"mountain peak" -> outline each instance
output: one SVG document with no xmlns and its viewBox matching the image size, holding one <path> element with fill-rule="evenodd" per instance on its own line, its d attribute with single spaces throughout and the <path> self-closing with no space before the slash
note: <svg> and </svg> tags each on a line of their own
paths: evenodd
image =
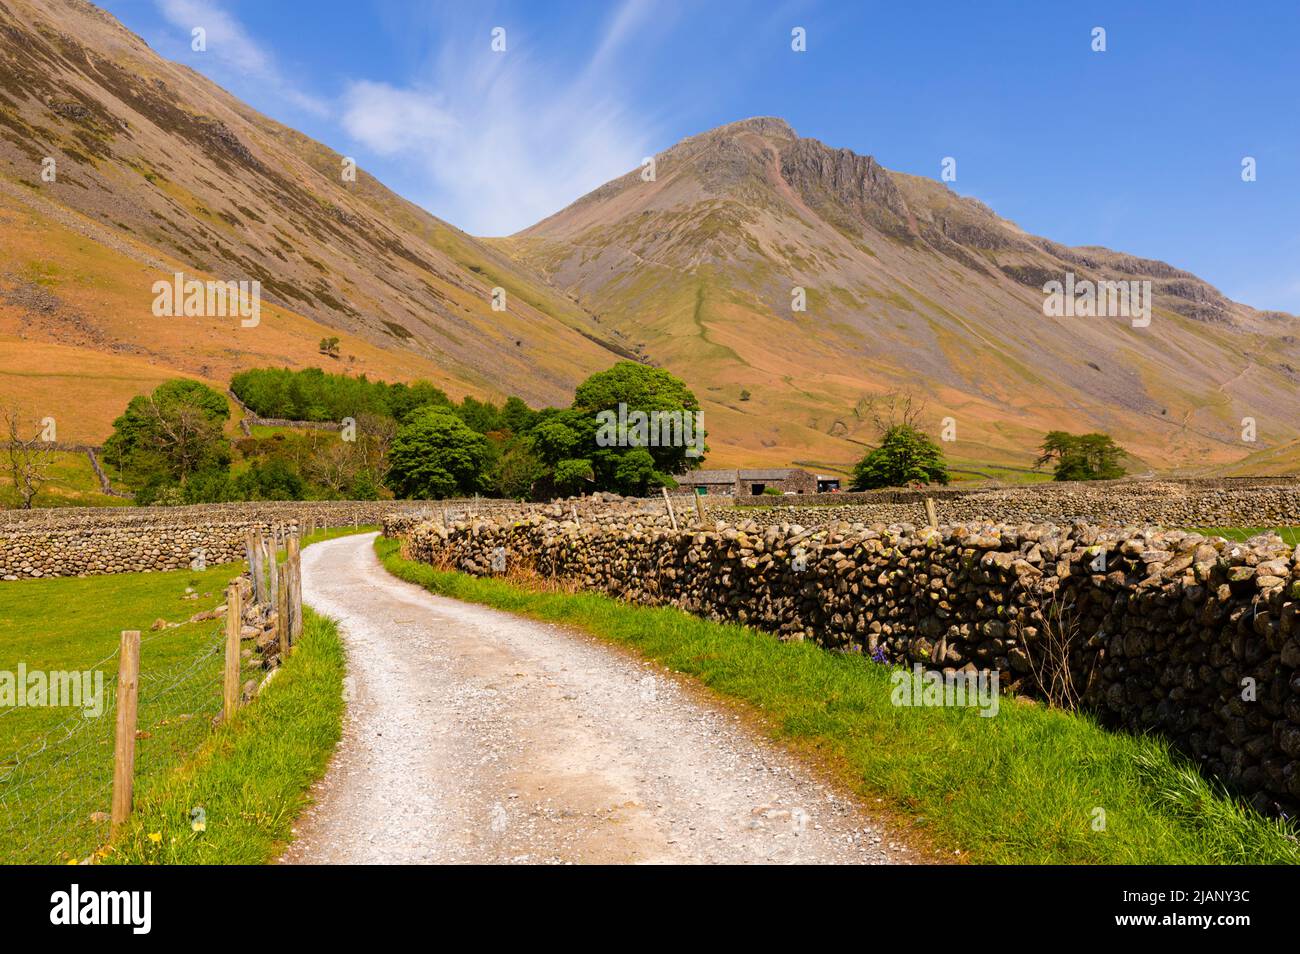
<svg viewBox="0 0 1300 954">
<path fill-rule="evenodd" d="M 713 137 L 718 136 L 731 136 L 747 133 L 755 133 L 764 137 L 793 140 L 799 138 L 794 130 L 783 118 L 768 116 L 746 118 L 720 126 L 700 135 Z"/>
<path fill-rule="evenodd" d="M 1229 421 L 1253 408 L 1298 408 L 1296 361 L 1265 359 L 1265 346 L 1240 347 L 1244 341 L 1266 341 L 1281 354 L 1287 323 L 1265 323 L 1193 275 L 1164 263 L 1099 248 L 1072 248 L 1028 233 L 939 180 L 891 171 L 869 156 L 803 136 L 778 117 L 752 117 L 691 136 L 657 155 L 654 167 L 625 174 L 515 237 L 511 250 L 649 354 L 700 388 L 731 433 L 744 433 L 752 460 L 835 460 L 837 441 L 869 442 L 876 439 L 861 404 L 867 395 L 891 389 L 934 395 L 935 415 L 960 419 L 983 460 L 1013 451 L 1009 433 L 1037 434 L 1069 424 L 1113 433 L 1138 456 L 1222 464 L 1242 458 L 1240 442 Z M 1044 287 L 1069 275 L 1087 285 L 1145 285 L 1151 334 L 1127 315 L 1070 322 L 1048 321 L 1044 312 Z M 1278 415 L 1272 425 L 1289 439 L 1295 429 Z M 1190 391 L 1188 380 L 1213 383 Z"/>
</svg>

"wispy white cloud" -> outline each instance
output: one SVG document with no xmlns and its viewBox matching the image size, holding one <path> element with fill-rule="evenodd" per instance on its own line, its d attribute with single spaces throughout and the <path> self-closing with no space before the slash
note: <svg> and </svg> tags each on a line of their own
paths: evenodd
<svg viewBox="0 0 1300 954">
<path fill-rule="evenodd" d="M 193 29 L 202 28 L 206 34 L 206 49 L 203 55 L 212 57 L 222 65 L 244 77 L 254 79 L 268 87 L 288 103 L 313 115 L 323 117 L 329 115 L 329 107 L 324 101 L 297 88 L 285 78 L 275 64 L 274 58 L 253 38 L 242 24 L 214 0 L 155 0 L 158 10 L 167 21 L 190 36 Z"/>
<path fill-rule="evenodd" d="M 445 104 L 441 93 L 398 88 L 383 82 L 357 81 L 349 84 L 342 120 L 346 130 L 354 138 L 381 156 L 392 156 L 455 136 L 461 125 Z"/>
<path fill-rule="evenodd" d="M 576 197 L 637 166 L 657 140 L 658 122 L 620 94 L 620 74 L 633 54 L 632 45 L 646 28 L 663 29 L 664 14 L 650 0 L 629 0 L 611 14 L 586 61 L 548 62 L 507 31 L 507 52 L 493 53 L 487 31 L 473 50 L 463 42 L 443 44 L 423 76 L 404 86 L 366 80 L 349 83 L 343 97 L 341 123 L 351 139 L 380 155 L 408 162 L 431 184 L 425 195 L 414 196 L 436 214 L 476 234 L 509 234 L 558 210 Z"/>
</svg>

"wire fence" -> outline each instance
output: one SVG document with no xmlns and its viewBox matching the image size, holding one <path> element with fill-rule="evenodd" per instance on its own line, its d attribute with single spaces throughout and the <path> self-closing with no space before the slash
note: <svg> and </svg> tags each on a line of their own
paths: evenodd
<svg viewBox="0 0 1300 954">
<path fill-rule="evenodd" d="M 300 542 L 296 536 L 283 538 L 285 565 L 277 566 L 277 541 L 249 535 L 253 571 L 227 589 L 227 611 L 211 624 L 166 628 L 146 634 L 125 633 L 117 650 L 75 672 L 18 669 L 13 688 L 16 697 L 0 706 L 0 739 L 10 740 L 11 751 L 0 750 L 0 864 L 49 864 L 86 861 L 110 841 L 114 824 L 129 815 L 132 792 L 145 791 L 192 757 L 222 719 L 234 713 L 249 679 L 277 665 L 301 630 Z M 119 683 L 125 664 L 126 682 Z"/>
<path fill-rule="evenodd" d="M 90 700 L 83 696 L 80 707 L 31 737 L 16 750 L 0 758 L 0 863 L 58 863 L 84 859 L 109 840 L 114 777 L 120 651 L 115 651 L 82 672 L 103 683 Z M 224 625 L 184 637 L 194 646 L 186 656 L 157 666 L 150 663 L 159 640 L 176 638 L 173 632 L 163 631 L 141 640 L 141 672 L 138 680 L 135 784 L 144 785 L 162 776 L 195 752 L 210 733 L 222 710 Z M 4 708 L 0 718 L 16 718 L 23 711 L 33 723 L 49 713 L 64 713 L 67 709 L 51 707 Z"/>
</svg>

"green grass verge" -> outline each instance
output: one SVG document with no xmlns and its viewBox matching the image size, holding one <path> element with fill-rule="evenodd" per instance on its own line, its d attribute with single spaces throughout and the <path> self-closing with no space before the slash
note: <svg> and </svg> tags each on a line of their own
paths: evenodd
<svg viewBox="0 0 1300 954">
<path fill-rule="evenodd" d="M 1260 528 L 1218 527 L 1214 528 L 1195 528 L 1197 532 L 1204 534 L 1218 536 L 1235 541 L 1245 541 L 1256 535 L 1267 532 L 1276 532 L 1288 545 L 1300 545 L 1300 527 Z"/>
<path fill-rule="evenodd" d="M 1097 864 L 1300 863 L 1300 843 L 1284 823 L 1264 818 L 1221 793 L 1158 739 L 1108 732 L 1090 718 L 1004 698 L 998 715 L 987 719 L 968 709 L 899 707 L 891 704 L 891 669 L 859 656 L 828 652 L 806 643 L 786 643 L 748 627 L 712 623 L 674 609 L 638 607 L 595 593 L 572 594 L 527 588 L 505 581 L 442 571 L 400 558 L 398 542 L 379 538 L 375 550 L 390 573 L 440 594 L 579 628 L 693 677 L 722 696 L 749 704 L 777 740 L 819 756 L 860 794 L 883 798 L 890 808 L 905 814 L 941 853 L 979 863 L 1082 863 Z"/>
<path fill-rule="evenodd" d="M 260 864 L 274 859 L 290 837 L 292 821 L 307 802 L 309 787 L 323 774 L 342 730 L 344 653 L 335 623 L 307 609 L 303 637 L 279 673 L 255 701 L 230 724 L 220 727 L 183 768 L 140 795 L 130 825 L 121 833 L 103 860 L 107 863 L 138 864 Z"/>
</svg>

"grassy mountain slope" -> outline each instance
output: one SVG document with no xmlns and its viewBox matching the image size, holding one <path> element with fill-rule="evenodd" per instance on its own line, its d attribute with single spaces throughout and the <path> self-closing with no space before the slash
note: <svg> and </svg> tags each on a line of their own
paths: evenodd
<svg viewBox="0 0 1300 954">
<path fill-rule="evenodd" d="M 617 360 L 626 350 L 567 297 L 556 293 L 500 253 L 390 192 L 362 170 L 353 182 L 344 181 L 341 156 L 252 110 L 192 70 L 160 58 L 109 15 L 80 0 L 0 0 L 0 216 L 6 224 L 0 246 L 0 340 L 10 345 L 0 366 L 0 400 L 25 397 L 13 383 L 15 352 L 39 353 L 38 345 L 75 349 L 47 370 L 56 375 L 79 377 L 81 361 L 97 366 L 94 388 L 118 409 L 154 377 L 181 372 L 222 383 L 239 367 L 268 363 L 315 364 L 392 378 L 431 377 L 454 393 L 518 394 L 535 403 L 566 401 L 576 380 Z M 220 318 L 156 318 L 151 314 L 152 282 L 178 269 L 191 277 L 262 281 L 264 322 L 252 330 Z M 66 411 L 68 433 L 91 438 L 105 434 L 106 415 Z M 344 340 L 339 361 L 315 353 L 319 338 L 336 334 Z M 498 284 L 507 290 L 507 311 L 491 310 L 491 289 Z M 42 162 L 55 159 L 56 181 L 42 179 Z M 40 385 L 56 392 L 64 386 L 53 376 Z"/>
</svg>

